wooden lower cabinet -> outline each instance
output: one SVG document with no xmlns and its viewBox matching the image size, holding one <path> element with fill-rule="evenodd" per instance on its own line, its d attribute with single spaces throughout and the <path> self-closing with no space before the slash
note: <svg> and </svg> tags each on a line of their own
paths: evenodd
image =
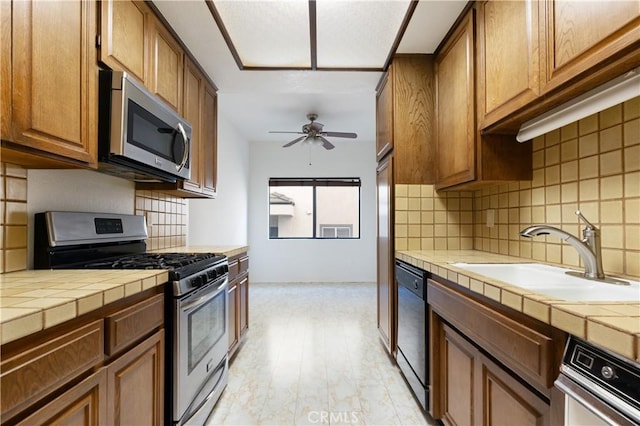
<svg viewBox="0 0 640 426">
<path fill-rule="evenodd" d="M 48 330 L 2 345 L 0 364 L 1 425 L 63 424 L 68 425 L 162 425 L 164 421 L 164 312 L 163 308 L 164 295 L 159 287 L 117 302 Z"/>
<path fill-rule="evenodd" d="M 444 424 L 451 425 L 508 425 L 533 426 L 550 424 L 550 405 L 515 379 L 505 370 L 493 362 L 460 334 L 450 327 L 441 323 L 441 336 L 440 361 L 442 412 L 440 417 Z"/>
<path fill-rule="evenodd" d="M 164 378 L 164 330 L 161 330 L 126 353 L 112 363 L 107 368 L 108 390 L 107 425 L 163 425 L 163 410 L 164 394 L 163 390 Z"/>
<path fill-rule="evenodd" d="M 553 383 L 558 374 L 566 335 L 545 324 L 494 307 L 489 301 L 477 300 L 463 291 L 457 291 L 439 281 L 428 279 L 429 325 L 429 354 L 431 362 L 430 404 L 429 408 L 431 416 L 447 425 L 547 425 L 564 424 L 564 416 L 560 408 L 564 403 L 564 395 L 555 391 Z"/>
<path fill-rule="evenodd" d="M 98 425 L 107 424 L 106 398 L 107 400 L 106 369 L 102 368 L 45 406 L 35 411 L 17 425 L 29 426 L 38 424 L 69 425 Z"/>
<path fill-rule="evenodd" d="M 236 354 L 249 328 L 249 275 L 248 270 L 249 262 L 249 258 L 245 252 L 239 255 L 229 258 L 229 275 L 228 298 L 228 323 L 229 345 L 228 352 L 230 359 Z"/>
</svg>

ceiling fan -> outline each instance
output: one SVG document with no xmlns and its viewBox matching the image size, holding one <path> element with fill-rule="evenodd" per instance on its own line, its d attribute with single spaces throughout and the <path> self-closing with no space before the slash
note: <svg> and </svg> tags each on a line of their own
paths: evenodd
<svg viewBox="0 0 640 426">
<path fill-rule="evenodd" d="M 357 137 L 357 133 L 345 132 L 331 132 L 323 131 L 323 124 L 315 121 L 319 115 L 311 113 L 306 115 L 310 122 L 310 123 L 303 125 L 301 132 L 279 131 L 269 131 L 269 133 L 290 133 L 303 135 L 282 146 L 285 147 L 289 147 L 301 141 L 307 141 L 312 142 L 316 141 L 322 144 L 325 149 L 330 150 L 336 147 L 325 137 L 355 138 Z"/>
</svg>

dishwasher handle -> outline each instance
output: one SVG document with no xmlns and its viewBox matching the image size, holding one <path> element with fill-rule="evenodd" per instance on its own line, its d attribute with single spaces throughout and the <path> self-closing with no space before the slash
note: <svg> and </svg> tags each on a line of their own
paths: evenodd
<svg viewBox="0 0 640 426">
<path fill-rule="evenodd" d="M 402 286 L 424 300 L 426 300 L 425 291 L 425 272 L 422 270 L 402 262 L 396 261 L 395 273 L 398 286 Z"/>
</svg>

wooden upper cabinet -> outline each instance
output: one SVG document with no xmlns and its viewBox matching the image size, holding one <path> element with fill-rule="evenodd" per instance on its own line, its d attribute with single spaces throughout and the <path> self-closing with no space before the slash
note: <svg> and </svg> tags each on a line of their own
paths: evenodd
<svg viewBox="0 0 640 426">
<path fill-rule="evenodd" d="M 436 59 L 436 111 L 437 133 L 437 180 L 436 189 L 475 180 L 475 135 L 476 131 L 475 110 L 474 34 L 473 29 L 474 12 L 472 9 L 460 24 L 439 53 Z"/>
<path fill-rule="evenodd" d="M 148 45 L 147 38 L 149 21 L 151 12 L 148 6 L 143 2 L 124 0 L 102 0 L 101 5 L 101 11 L 100 44 L 98 50 L 98 57 L 100 61 L 113 69 L 127 72 L 142 82 L 146 84 L 148 60 Z"/>
<path fill-rule="evenodd" d="M 490 0 L 477 3 L 478 93 L 478 116 L 481 128 L 494 123 L 531 102 L 539 96 L 541 67 L 540 66 L 539 29 L 539 2 L 535 0 L 509 1 Z"/>
<path fill-rule="evenodd" d="M 202 178 L 201 180 L 203 193 L 214 198 L 217 192 L 217 96 L 215 88 L 208 84 L 204 84 L 204 95 L 202 113 L 202 125 L 201 134 L 203 142 L 202 167 Z"/>
<path fill-rule="evenodd" d="M 17 160 L 17 164 L 25 164 L 31 167 L 46 167 L 51 165 L 46 159 L 68 161 L 76 165 L 96 167 L 97 162 L 97 68 L 94 43 L 96 31 L 96 2 L 26 2 L 11 2 L 11 7 L 3 6 L 2 29 L 3 63 L 9 58 L 10 64 L 2 63 L 2 78 L 10 77 L 11 86 L 2 85 L 3 105 L 3 148 L 2 153 L 3 161 Z M 11 14 L 11 57 L 5 51 L 9 29 L 4 26 L 8 10 Z M 31 154 L 35 153 L 39 156 L 33 161 L 21 157 L 21 150 Z M 5 114 L 10 114 L 10 119 L 5 118 Z"/>
<path fill-rule="evenodd" d="M 191 124 L 192 128 L 190 158 L 190 179 L 184 182 L 184 186 L 199 191 L 201 187 L 201 177 L 202 173 L 201 168 L 202 163 L 201 159 L 203 146 L 202 133 L 201 134 L 203 97 L 204 93 L 203 85 L 204 83 L 203 78 L 197 68 L 188 60 L 184 69 L 184 80 L 183 103 L 182 109 L 184 118 Z"/>
<path fill-rule="evenodd" d="M 216 90 L 196 64 L 188 58 L 185 60 L 182 96 L 182 114 L 192 127 L 190 158 L 190 179 L 173 183 L 137 183 L 137 189 L 160 190 L 183 198 L 215 198 L 217 187 L 217 115 Z"/>
<path fill-rule="evenodd" d="M 157 95 L 177 111 L 181 112 L 182 91 L 183 87 L 184 53 L 180 45 L 166 28 L 157 18 L 153 17 L 149 25 L 150 53 L 149 75 L 147 79 L 147 85 L 153 93 Z"/>
<path fill-rule="evenodd" d="M 394 176 L 394 183 L 405 184 L 427 184 L 435 182 L 435 174 L 433 169 L 435 132 L 433 128 L 434 124 L 434 65 L 433 56 L 418 54 L 414 55 L 403 54 L 394 56 L 388 71 L 378 85 L 377 106 L 377 160 L 381 160 L 392 150 L 397 166 Z"/>
<path fill-rule="evenodd" d="M 550 91 L 578 76 L 594 70 L 594 67 L 606 65 L 628 53 L 635 48 L 635 64 L 639 62 L 637 51 L 640 38 L 640 6 L 636 0 L 626 1 L 590 1 L 546 0 L 547 23 L 546 28 L 547 68 L 545 91 Z M 626 70 L 623 69 L 609 77 L 612 78 Z"/>
<path fill-rule="evenodd" d="M 384 76 L 379 86 L 376 101 L 376 149 L 377 161 L 380 161 L 387 153 L 393 149 L 393 80 L 391 77 L 392 70 L 390 69 Z"/>
</svg>

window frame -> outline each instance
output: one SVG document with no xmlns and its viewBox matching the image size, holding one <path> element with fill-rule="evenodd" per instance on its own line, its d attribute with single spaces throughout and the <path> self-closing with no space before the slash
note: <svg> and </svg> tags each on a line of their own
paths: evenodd
<svg viewBox="0 0 640 426">
<path fill-rule="evenodd" d="M 269 215 L 268 240 L 275 240 L 359 240 L 361 237 L 361 230 L 362 190 L 361 192 L 362 184 L 361 179 L 356 177 L 344 178 L 333 178 L 310 177 L 306 178 L 269 178 L 268 185 L 270 195 L 272 187 L 285 186 L 297 186 L 304 187 L 308 186 L 312 187 L 312 235 L 307 237 L 272 237 L 271 227 L 271 202 L 269 202 Z M 317 187 L 358 187 L 358 212 L 357 216 L 358 232 L 358 237 L 324 237 L 320 236 L 319 227 L 317 220 Z M 328 225 L 338 227 L 345 225 Z M 351 229 L 351 234 L 353 234 L 353 225 Z"/>
</svg>

